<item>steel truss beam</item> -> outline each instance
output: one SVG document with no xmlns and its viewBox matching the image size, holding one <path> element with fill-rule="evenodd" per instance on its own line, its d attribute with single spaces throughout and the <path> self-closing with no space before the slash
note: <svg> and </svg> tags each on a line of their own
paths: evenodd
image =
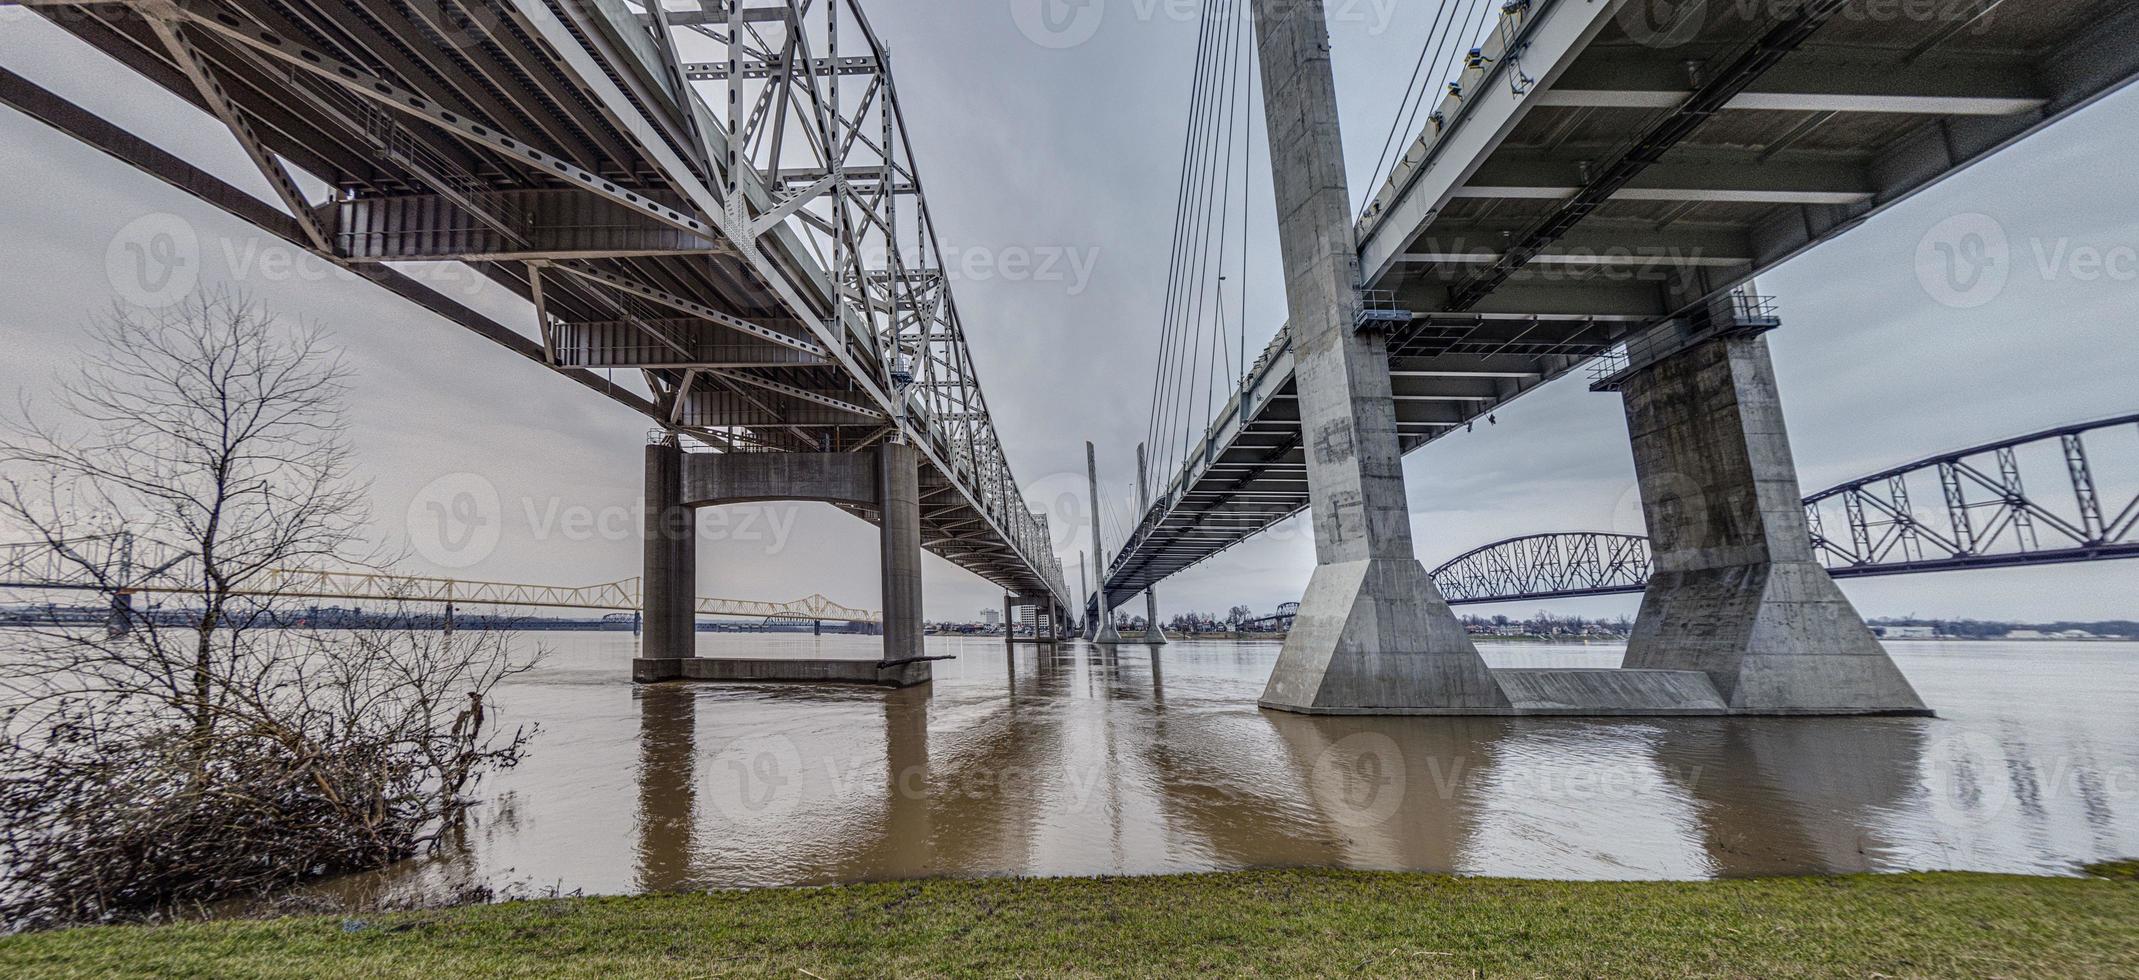
<svg viewBox="0 0 2139 980">
<path fill-rule="evenodd" d="M 1846 578 L 2139 558 L 2139 486 L 2113 488 L 2107 499 L 2119 509 L 2104 510 L 2102 488 L 2096 485 L 2088 437 L 2101 447 L 2122 436 L 2118 473 L 2139 472 L 2139 417 L 2130 415 L 2044 431 L 1913 462 L 1811 495 L 1805 500 L 1815 554 L 1835 577 Z M 1646 538 L 1597 532 L 1564 532 L 1511 539 L 1472 550 L 1431 573 L 1450 603 L 1508 602 L 1636 592 L 1644 590 L 1652 565 Z M 1938 513 L 1919 510 L 1912 484 L 1936 482 L 1944 509 Z M 2027 479 L 2026 463 L 2031 457 L 2039 468 Z M 2045 482 L 2054 488 L 2045 496 L 2039 492 Z"/>
</svg>

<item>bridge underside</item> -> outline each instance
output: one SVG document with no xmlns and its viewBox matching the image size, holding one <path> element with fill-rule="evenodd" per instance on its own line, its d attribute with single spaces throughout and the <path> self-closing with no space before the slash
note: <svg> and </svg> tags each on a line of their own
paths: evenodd
<svg viewBox="0 0 2139 980">
<path fill-rule="evenodd" d="M 1501 404 L 1590 363 L 1599 374 L 1651 363 L 1721 331 L 1774 326 L 1773 308 L 1731 299 L 1732 288 L 2128 84 L 2139 72 L 2139 8 L 2113 0 L 2062 4 L 1964 3 L 1931 5 L 1931 14 L 1867 13 L 1847 4 L 1808 31 L 1791 31 L 1785 14 L 1820 4 L 1746 4 L 1719 0 L 1673 5 L 1678 19 L 1655 25 L 1646 4 L 1537 0 L 1484 40 L 1485 64 L 1466 73 L 1370 203 L 1357 228 L 1364 282 L 1413 317 L 1387 339 L 1401 451 L 1484 422 Z M 1290 328 L 1282 329 L 1231 401 L 1158 494 L 1105 577 L 1107 594 L 1119 601 L 1309 507 Z"/>
<path fill-rule="evenodd" d="M 1014 593 L 1064 595 L 1044 526 L 1018 497 L 971 369 L 947 281 L 932 258 L 894 255 L 891 269 L 864 266 L 871 240 L 934 241 L 906 150 L 853 139 L 854 132 L 902 127 L 868 26 L 852 3 L 772 4 L 717 15 L 721 30 L 691 41 L 721 40 L 729 62 L 679 64 L 671 36 L 617 0 L 418 3 L 184 0 L 76 5 L 28 0 L 50 22 L 225 125 L 278 195 L 269 205 L 18 76 L 0 69 L 0 101 L 418 303 L 710 447 L 732 452 L 864 453 L 901 438 L 920 452 L 922 546 Z M 388 263 L 460 260 L 534 306 L 527 330 L 498 323 L 401 275 Z M 809 71 L 781 68 L 800 54 L 825 54 L 821 21 L 843 18 L 850 48 L 858 35 L 869 56 L 807 61 Z M 650 398 L 608 383 L 600 371 L 635 371 Z M 743 108 L 716 114 L 692 85 L 707 84 Z M 836 75 L 867 75 L 846 89 L 818 84 Z"/>
<path fill-rule="evenodd" d="M 1915 713 L 1925 708 L 1814 558 L 1763 334 L 1780 325 L 1770 302 L 1747 287 L 1756 275 L 2129 83 L 2139 72 L 2139 9 L 2120 2 L 1868 6 L 1839 0 L 1760 5 L 1708 0 L 1672 5 L 1554 0 L 1511 3 L 1352 228 L 1329 220 L 1344 174 L 1322 5 L 1266 1 L 1255 5 L 1291 319 L 1143 517 L 1103 577 L 1103 594 L 1124 598 L 1308 507 L 1313 513 L 1318 566 L 1263 700 L 1266 707 L 1317 713 Z M 1413 555 L 1399 457 L 1602 355 L 1597 388 L 1622 391 L 1657 561 L 1624 671 L 1488 671 Z M 1329 254 L 1350 231 L 1358 255 Z"/>
</svg>

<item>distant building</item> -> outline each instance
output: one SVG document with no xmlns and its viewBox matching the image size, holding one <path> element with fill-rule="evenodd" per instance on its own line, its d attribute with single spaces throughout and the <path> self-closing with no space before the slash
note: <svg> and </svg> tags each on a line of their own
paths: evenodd
<svg viewBox="0 0 2139 980">
<path fill-rule="evenodd" d="M 1001 614 L 999 610 L 989 609 L 983 609 L 981 612 L 982 621 L 984 625 L 990 628 L 997 627 L 1001 622 Z"/>
<path fill-rule="evenodd" d="M 1912 625 L 1908 626 L 1888 626 L 1875 628 L 1875 632 L 1887 639 L 1908 640 L 1935 639 L 1939 635 L 1935 627 L 1924 625 Z"/>
</svg>

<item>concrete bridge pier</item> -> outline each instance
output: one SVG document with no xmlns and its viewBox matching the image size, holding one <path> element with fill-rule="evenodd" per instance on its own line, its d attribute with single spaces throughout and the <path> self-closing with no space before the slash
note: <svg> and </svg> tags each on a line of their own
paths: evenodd
<svg viewBox="0 0 2139 980">
<path fill-rule="evenodd" d="M 653 682 L 683 677 L 683 660 L 695 658 L 696 555 L 695 510 L 683 503 L 683 450 L 672 441 L 649 444 L 645 451 L 645 509 L 642 537 L 643 558 L 641 591 L 643 610 L 643 628 L 639 657 L 633 664 L 634 681 Z"/>
<path fill-rule="evenodd" d="M 1620 382 L 1655 566 L 1623 665 L 1628 668 L 1704 672 L 1731 714 L 1927 714 L 1927 708 L 1824 568 L 1816 561 L 1766 340 L 1755 332 L 1708 339 L 1629 373 Z"/>
<path fill-rule="evenodd" d="M 926 660 L 922 598 L 919 454 L 913 446 L 892 442 L 861 453 L 790 454 L 768 453 L 686 453 L 666 443 L 648 446 L 645 572 L 642 585 L 645 625 L 640 658 L 634 662 L 633 678 L 643 683 L 670 680 L 829 682 L 912 686 L 931 680 L 930 662 Z M 815 500 L 874 515 L 880 531 L 884 652 L 878 661 L 715 659 L 695 656 L 695 507 L 775 500 Z"/>
<path fill-rule="evenodd" d="M 1116 645 L 1122 641 L 1114 622 L 1113 608 L 1106 591 L 1107 557 L 1101 541 L 1101 513 L 1097 488 L 1096 465 L 1096 450 L 1094 444 L 1087 441 L 1087 452 L 1094 559 L 1097 563 L 1097 614 L 1095 624 L 1088 629 L 1091 642 L 1104 645 Z"/>
<path fill-rule="evenodd" d="M 932 678 L 925 648 L 925 625 L 922 596 L 919 452 L 912 446 L 898 442 L 888 442 L 877 447 L 877 493 L 879 505 L 881 584 L 884 644 L 877 682 L 901 688 L 927 682 Z"/>
<path fill-rule="evenodd" d="M 1270 147 L 1318 564 L 1261 702 L 1265 707 L 1305 713 L 1367 714 L 1507 712 L 1511 704 L 1413 551 L 1385 336 L 1360 326 L 1359 270 L 1323 5 L 1319 0 L 1255 0 L 1253 12 L 1263 78 Z"/>
<path fill-rule="evenodd" d="M 1167 644 L 1163 629 L 1159 623 L 1155 587 L 1146 587 L 1145 595 L 1147 609 L 1145 643 L 1152 646 Z M 1139 498 L 1138 513 L 1144 514 L 1150 511 L 1148 462 L 1145 444 L 1139 443 L 1137 453 Z"/>
</svg>

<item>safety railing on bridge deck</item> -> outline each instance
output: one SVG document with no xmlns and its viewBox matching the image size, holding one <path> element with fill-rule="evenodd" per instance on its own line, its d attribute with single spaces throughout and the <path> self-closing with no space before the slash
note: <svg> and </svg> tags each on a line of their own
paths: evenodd
<svg viewBox="0 0 2139 980">
<path fill-rule="evenodd" d="M 630 611 L 642 608 L 640 578 L 574 588 L 570 587 L 403 575 L 372 571 L 270 568 L 245 580 L 231 594 L 249 598 L 379 602 L 397 604 Z M 154 594 L 185 595 L 203 592 L 195 556 L 125 534 L 108 534 L 57 541 L 0 545 L 0 589 L 82 591 L 127 595 Z M 863 623 L 881 623 L 879 612 L 843 606 L 820 594 L 786 602 L 700 597 L 695 608 L 699 616 L 773 618 Z"/>
</svg>

